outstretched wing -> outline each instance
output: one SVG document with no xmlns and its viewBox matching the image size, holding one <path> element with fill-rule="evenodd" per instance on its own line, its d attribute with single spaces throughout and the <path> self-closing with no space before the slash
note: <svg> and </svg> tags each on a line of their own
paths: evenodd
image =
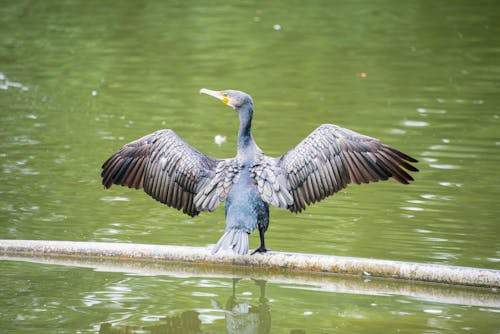
<svg viewBox="0 0 500 334">
<path fill-rule="evenodd" d="M 288 189 L 293 198 L 293 204 L 287 207 L 291 212 L 300 212 L 308 205 L 321 200 L 333 194 L 346 187 L 351 182 L 358 184 L 386 180 L 391 177 L 405 185 L 414 179 L 404 170 L 419 171 L 408 162 L 418 162 L 415 159 L 387 145 L 376 139 L 330 124 L 323 124 L 314 131 L 293 149 L 277 159 L 276 166 L 282 169 L 288 183 Z"/>
<path fill-rule="evenodd" d="M 115 153 L 103 164 L 101 176 L 103 185 L 108 188 L 115 184 L 137 189 L 141 188 L 155 199 L 167 205 L 178 209 L 191 216 L 195 216 L 206 208 L 194 205 L 194 199 L 200 190 L 207 186 L 216 174 L 217 165 L 225 161 L 211 158 L 198 151 L 187 143 L 170 129 L 157 131 L 125 145 Z M 211 196 L 212 192 L 208 192 L 207 196 Z"/>
</svg>

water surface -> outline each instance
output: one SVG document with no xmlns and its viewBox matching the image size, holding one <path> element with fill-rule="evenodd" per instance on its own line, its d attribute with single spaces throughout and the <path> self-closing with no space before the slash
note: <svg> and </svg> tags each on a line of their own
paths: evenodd
<svg viewBox="0 0 500 334">
<path fill-rule="evenodd" d="M 141 333 L 349 333 L 357 332 L 380 333 L 403 332 L 407 333 L 472 332 L 487 333 L 498 327 L 498 315 L 500 304 L 496 294 L 486 290 L 361 278 L 269 272 L 264 275 L 239 268 L 207 268 L 185 265 L 179 266 L 126 262 L 58 260 L 40 260 L 15 258 L 4 262 L 0 281 L 11 282 L 12 289 L 4 293 L 7 306 L 0 316 L 4 331 L 29 332 L 51 331 L 56 323 L 60 332 Z"/>
<path fill-rule="evenodd" d="M 500 97 L 499 6 L 494 2 L 441 1 L 408 3 L 395 1 L 349 3 L 325 1 L 277 3 L 243 2 L 169 2 L 18 1 L 1 5 L 0 12 L 0 238 L 127 242 L 203 246 L 215 243 L 224 229 L 223 210 L 191 218 L 157 203 L 142 192 L 116 187 L 105 191 L 100 184 L 100 165 L 123 144 L 161 128 L 171 128 L 199 150 L 217 158 L 234 156 L 237 118 L 230 108 L 197 93 L 201 87 L 242 89 L 252 95 L 255 104 L 254 137 L 267 155 L 280 156 L 322 123 L 333 123 L 380 139 L 420 160 L 414 184 L 406 186 L 390 182 L 351 187 L 297 215 L 273 208 L 266 242 L 272 250 L 317 253 L 470 266 L 500 269 L 499 217 Z M 21 262 L 1 262 L 8 283 L 30 274 L 42 287 L 59 277 L 67 277 L 66 289 L 52 283 L 45 288 L 27 289 L 20 282 L 9 290 L 9 315 L 17 314 L 27 304 L 15 295 L 49 302 L 62 293 L 81 297 L 106 289 L 106 281 L 129 281 L 128 277 L 79 269 L 28 264 Z M 328 309 L 306 327 L 342 314 L 344 306 L 357 303 L 354 295 L 301 293 L 286 305 L 308 305 L 289 309 L 295 320 L 321 297 L 325 301 L 315 310 Z M 170 314 L 165 307 L 158 315 L 143 305 L 160 305 L 165 298 L 156 295 L 138 301 L 142 285 L 152 293 L 164 289 L 161 276 L 134 280 L 131 300 L 136 300 L 137 320 L 103 315 L 102 322 L 144 325 L 143 317 Z M 386 313 L 367 322 L 347 323 L 345 328 L 387 327 Z M 168 285 L 174 295 L 192 296 L 180 278 Z M 199 308 L 190 296 L 173 313 Z M 26 329 L 50 322 L 46 311 L 39 323 L 23 317 Z M 416 317 L 414 327 L 424 333 L 432 319 Z M 479 318 L 463 327 L 489 326 L 492 332 L 499 328 Z M 61 328 L 89 330 L 88 325 L 67 325 L 62 319 Z M 103 293 L 106 305 L 116 305 L 113 294 Z M 216 135 L 228 136 L 222 147 L 213 142 Z M 400 307 L 396 299 L 386 298 L 390 310 Z M 75 305 L 62 303 L 54 316 Z M 213 279 L 220 284 L 230 291 L 231 281 Z M 258 247 L 258 236 L 251 236 L 251 247 Z M 85 282 L 84 290 L 75 280 L 81 277 Z M 259 291 L 251 281 L 242 284 Z M 493 320 L 494 313 L 480 313 Z M 431 329 L 446 332 L 446 326 Z M 271 313 L 280 308 L 271 304 Z"/>
</svg>

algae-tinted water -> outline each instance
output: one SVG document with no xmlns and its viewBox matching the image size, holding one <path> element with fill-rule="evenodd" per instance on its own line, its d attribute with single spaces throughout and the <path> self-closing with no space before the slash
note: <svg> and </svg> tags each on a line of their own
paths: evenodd
<svg viewBox="0 0 500 334">
<path fill-rule="evenodd" d="M 102 189 L 99 176 L 101 163 L 121 145 L 160 128 L 171 128 L 198 149 L 214 157 L 234 156 L 237 118 L 232 110 L 198 92 L 201 87 L 242 89 L 252 95 L 255 104 L 254 137 L 266 154 L 279 157 L 322 123 L 334 123 L 383 140 L 420 160 L 415 183 L 408 187 L 392 182 L 351 187 L 296 216 L 273 208 L 266 244 L 273 250 L 319 253 L 494 268 L 500 269 L 498 186 L 500 94 L 499 6 L 493 1 L 480 3 L 456 2 L 289 2 L 285 4 L 252 2 L 178 2 L 18 1 L 0 6 L 0 234 L 1 238 L 108 241 L 205 246 L 216 242 L 224 228 L 223 210 L 190 218 L 147 197 L 144 193 L 123 188 Z M 186 299 L 183 304 L 175 297 L 176 306 L 162 306 L 162 296 L 141 299 L 141 289 L 152 294 L 163 290 L 162 277 L 136 278 L 129 297 L 139 316 L 132 321 L 97 311 L 103 318 L 85 322 L 84 295 L 106 290 L 106 282 L 129 281 L 127 276 L 77 269 L 9 262 L 0 264 L 3 273 L 1 291 L 9 301 L 5 317 L 27 329 L 59 320 L 59 327 L 70 332 L 110 321 L 122 326 L 157 324 L 157 316 L 198 309 L 202 299 L 204 309 L 217 309 L 205 298 L 195 297 L 182 279 L 171 279 L 168 292 Z M 329 324 L 334 314 L 340 320 L 347 305 L 359 305 L 358 295 L 312 292 L 308 289 L 283 290 L 269 282 L 269 300 L 294 293 L 293 300 L 285 300 L 288 314 L 277 316 L 286 307 L 268 304 L 274 320 L 283 316 L 303 324 L 307 332 L 319 331 L 315 324 Z M 375 311 L 356 323 L 344 322 L 360 331 L 387 327 L 394 318 Z M 426 316 L 413 318 L 415 331 L 447 331 L 446 326 L 432 327 L 448 313 L 422 313 Z M 37 312 L 37 320 L 20 311 L 42 309 L 26 302 L 35 299 L 54 307 L 54 312 Z M 465 317 L 464 327 L 499 329 L 480 317 Z M 298 306 L 317 303 L 322 311 L 310 322 L 300 320 L 299 312 L 316 312 Z M 213 293 L 227 298 L 231 290 L 229 280 L 213 279 L 228 290 Z M 64 310 L 75 310 L 79 323 L 64 322 Z M 386 298 L 387 309 L 396 310 L 401 306 L 394 298 Z M 104 307 L 122 307 L 110 293 Z M 241 283 L 256 296 L 258 289 L 252 281 Z M 213 140 L 218 133 L 228 138 L 220 148 Z M 497 313 L 475 310 L 489 319 L 498 319 Z M 290 332 L 273 321 L 273 332 Z M 258 246 L 258 236 L 251 236 L 251 247 Z M 66 277 L 67 284 L 62 286 L 57 277 Z M 40 288 L 29 288 L 28 281 L 35 282 Z M 212 320 L 221 329 L 222 319 Z M 425 308 L 413 299 L 413 306 Z"/>
</svg>

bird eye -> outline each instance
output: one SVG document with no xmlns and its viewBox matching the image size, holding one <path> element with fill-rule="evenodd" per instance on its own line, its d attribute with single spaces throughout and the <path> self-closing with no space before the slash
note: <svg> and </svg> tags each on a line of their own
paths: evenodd
<svg viewBox="0 0 500 334">
<path fill-rule="evenodd" d="M 223 95 L 225 97 L 229 96 L 228 95 L 228 93 L 224 92 Z"/>
</svg>

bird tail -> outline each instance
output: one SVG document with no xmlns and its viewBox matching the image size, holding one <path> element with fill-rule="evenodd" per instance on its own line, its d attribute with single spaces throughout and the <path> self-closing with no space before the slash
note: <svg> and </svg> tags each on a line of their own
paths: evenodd
<svg viewBox="0 0 500 334">
<path fill-rule="evenodd" d="M 236 253 L 243 255 L 247 254 L 249 246 L 248 233 L 241 229 L 230 229 L 224 233 L 224 234 L 219 240 L 212 250 L 212 254 L 216 253 L 220 250 L 231 250 Z"/>
</svg>

